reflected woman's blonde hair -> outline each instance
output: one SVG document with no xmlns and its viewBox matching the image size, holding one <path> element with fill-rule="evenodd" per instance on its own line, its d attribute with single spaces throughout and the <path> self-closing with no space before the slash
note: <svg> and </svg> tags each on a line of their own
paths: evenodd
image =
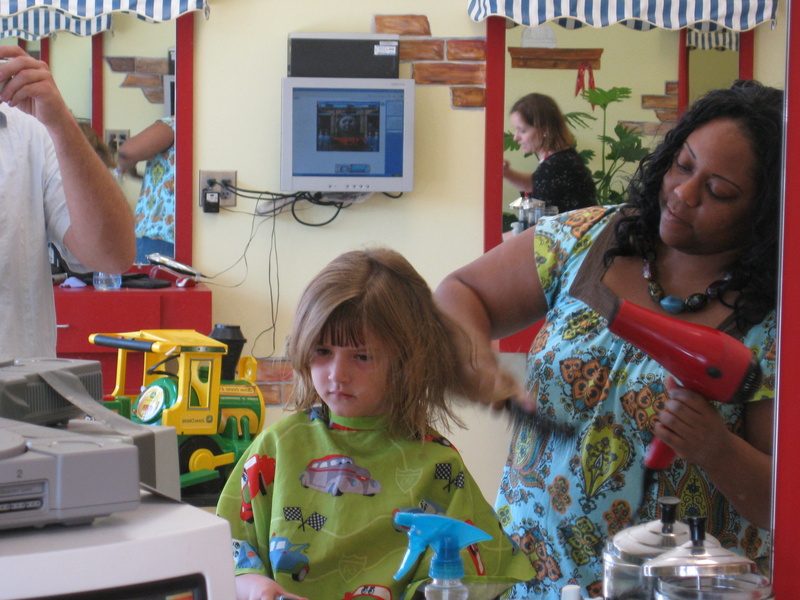
<svg viewBox="0 0 800 600">
<path fill-rule="evenodd" d="M 290 402 L 298 409 L 306 409 L 322 402 L 311 380 L 310 361 L 319 344 L 344 345 L 363 345 L 368 335 L 377 339 L 387 351 L 388 375 L 387 386 L 390 434 L 400 438 L 423 439 L 430 427 L 449 429 L 450 423 L 461 424 L 448 405 L 448 390 L 460 390 L 458 372 L 459 358 L 453 335 L 462 335 L 459 328 L 437 309 L 428 284 L 402 255 L 387 248 L 373 248 L 345 253 L 332 261 L 316 276 L 304 291 L 298 304 L 288 346 L 288 355 L 296 377 Z"/>
</svg>

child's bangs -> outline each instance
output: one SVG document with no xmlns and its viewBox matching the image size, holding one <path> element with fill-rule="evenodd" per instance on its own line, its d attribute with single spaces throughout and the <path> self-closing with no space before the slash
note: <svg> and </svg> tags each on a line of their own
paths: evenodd
<svg viewBox="0 0 800 600">
<path fill-rule="evenodd" d="M 365 345 L 364 321 L 362 312 L 358 306 L 351 302 L 345 302 L 337 307 L 331 314 L 320 333 L 320 342 L 329 345 L 347 347 L 357 347 Z"/>
</svg>

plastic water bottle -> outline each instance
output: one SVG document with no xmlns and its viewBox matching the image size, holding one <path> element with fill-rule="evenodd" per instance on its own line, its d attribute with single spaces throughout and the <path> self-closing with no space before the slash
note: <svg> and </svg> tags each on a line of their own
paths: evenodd
<svg viewBox="0 0 800 600">
<path fill-rule="evenodd" d="M 122 278 L 121 274 L 112 274 L 100 272 L 93 272 L 93 285 L 96 290 L 115 290 L 121 288 Z"/>
</svg>

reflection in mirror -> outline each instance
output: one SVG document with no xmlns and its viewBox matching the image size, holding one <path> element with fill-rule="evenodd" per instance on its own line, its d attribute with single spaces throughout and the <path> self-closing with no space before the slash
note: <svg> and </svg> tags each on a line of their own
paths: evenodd
<svg viewBox="0 0 800 600">
<path fill-rule="evenodd" d="M 679 78 L 686 83 L 681 86 L 679 108 L 680 113 L 698 98 L 711 90 L 730 87 L 736 79 L 752 79 L 754 75 L 754 31 L 736 32 L 724 28 L 710 32 L 701 32 L 694 30 L 682 30 L 681 34 Z"/>
<path fill-rule="evenodd" d="M 75 117 L 81 121 L 91 121 L 92 66 L 91 59 L 91 38 L 77 36 L 66 33 L 61 33 L 50 37 L 50 69 L 63 98 Z"/>
<path fill-rule="evenodd" d="M 692 48 L 689 52 L 688 62 L 689 66 L 689 87 L 688 100 L 690 104 L 698 97 L 713 89 L 728 88 L 739 76 L 739 52 L 725 49 L 706 49 Z"/>
<path fill-rule="evenodd" d="M 113 14 L 114 35 L 105 34 L 103 46 L 103 69 L 104 129 L 111 135 L 116 135 L 118 144 L 135 136 L 161 119 L 171 116 L 164 102 L 164 77 L 169 74 L 170 51 L 176 46 L 175 22 L 149 23 L 128 14 Z M 142 195 L 143 182 L 147 161 L 142 159 L 136 166 L 136 177 L 127 173 L 120 181 L 134 211 Z M 174 242 L 174 200 L 168 214 L 161 215 L 161 220 L 170 224 L 170 242 Z M 143 202 L 139 207 L 139 215 L 146 211 Z M 174 183 L 170 188 L 174 198 Z M 174 257 L 174 252 L 169 252 L 170 257 Z"/>
<path fill-rule="evenodd" d="M 26 51 L 34 56 L 38 56 L 40 48 L 40 41 L 26 41 L 22 40 L 24 41 Z M 16 37 L 10 36 L 8 37 L 0 38 L 0 45 L 20 45 L 20 39 Z"/>
<path fill-rule="evenodd" d="M 191 264 L 191 195 L 193 96 L 193 13 L 165 23 L 148 23 L 132 15 L 114 13 L 113 18 L 113 31 L 99 34 L 91 38 L 62 33 L 48 39 L 48 59 L 56 81 L 76 118 L 102 122 L 104 132 L 118 130 L 132 135 L 150 125 L 167 114 L 163 100 L 149 102 L 135 76 L 126 83 L 127 72 L 112 72 L 106 57 L 153 59 L 160 61 L 170 56 L 174 63 L 186 63 L 177 81 L 171 77 L 173 103 L 177 104 L 176 129 L 181 135 L 176 135 L 177 182 L 175 188 L 178 198 L 175 221 L 176 238 L 175 259 Z M 122 182 L 131 205 L 135 206 L 141 186 L 141 180 L 128 179 Z M 40 42 L 27 42 L 26 49 L 30 52 L 39 52 Z M 92 96 L 101 99 L 100 115 L 92 105 Z M 18 44 L 17 38 L 2 38 L 0 44 Z M 92 72 L 93 59 L 95 65 L 101 64 L 103 69 Z M 96 94 L 94 86 L 103 90 Z"/>
<path fill-rule="evenodd" d="M 618 121 L 642 126 L 642 145 L 651 148 L 672 125 L 660 119 L 669 117 L 655 99 L 672 94 L 674 90 L 670 86 L 676 79 L 678 33 L 662 30 L 642 32 L 620 25 L 597 29 L 591 27 L 569 30 L 554 24 L 547 24 L 532 29 L 546 29 L 550 34 L 534 36 L 524 34 L 533 28 L 518 26 L 506 30 L 505 62 L 504 130 L 510 130 L 509 110 L 516 100 L 532 92 L 542 93 L 554 98 L 562 113 L 584 113 L 583 125 L 570 121 L 570 131 L 575 135 L 577 152 L 595 152 L 589 166 L 592 172 L 603 170 L 610 165 L 603 158 L 602 145 L 598 137 L 602 135 L 617 139 L 614 129 Z M 592 83 L 601 89 L 630 88 L 630 97 L 609 104 L 605 113 L 607 124 L 604 131 L 604 113 L 599 107 L 594 107 L 581 96 L 578 90 L 591 88 Z M 571 60 L 547 60 L 549 49 L 554 48 L 565 52 L 570 51 L 586 62 L 600 50 L 600 57 L 595 62 L 598 66 L 580 69 Z M 507 48 L 522 48 L 533 52 L 537 46 L 545 54 L 535 69 L 513 60 Z M 522 152 L 516 151 L 503 154 L 515 170 L 532 173 L 538 165 L 536 156 L 524 157 Z M 613 190 L 624 190 L 625 182 L 636 166 L 634 161 L 623 165 L 614 179 Z M 517 189 L 507 183 L 503 186 L 503 210 L 519 195 Z M 673 95 L 662 102 L 668 106 L 676 99 Z M 648 69 L 639 68 L 647 63 Z M 637 52 L 629 51 L 634 46 Z"/>
<path fill-rule="evenodd" d="M 103 140 L 115 152 L 123 142 L 151 126 L 157 121 L 171 115 L 165 104 L 165 82 L 170 76 L 170 59 L 174 60 L 176 39 L 174 22 L 156 23 L 145 22 L 133 15 L 117 13 L 113 15 L 113 33 L 103 34 Z M 53 74 L 65 100 L 78 120 L 90 120 L 92 112 L 92 39 L 62 33 L 50 39 L 50 63 Z M 150 214 L 154 213 L 144 210 L 145 202 L 140 203 L 147 162 L 144 158 L 118 179 L 133 211 Z M 175 211 L 174 206 L 174 176 L 169 187 L 173 198 L 169 211 L 159 213 L 161 221 L 167 223 L 170 248 L 174 242 Z M 167 250 L 160 248 L 162 254 L 175 257 L 174 249 Z M 171 152 L 171 163 L 174 170 L 174 152 Z"/>
<path fill-rule="evenodd" d="M 653 85 L 648 82 L 652 74 L 662 68 L 659 62 L 647 55 L 647 46 L 660 49 L 661 54 L 673 64 L 660 72 L 675 77 L 678 49 L 675 43 L 676 32 L 661 32 L 657 36 L 652 33 L 632 32 L 631 35 L 639 35 L 638 41 L 630 38 L 631 46 L 618 37 L 612 44 L 581 42 L 580 47 L 604 47 L 603 69 L 595 73 L 598 87 L 606 88 L 615 85 L 634 88 L 632 97 L 638 103 L 643 94 L 655 93 Z M 508 129 L 508 106 L 523 93 L 517 86 L 522 85 L 525 91 L 541 91 L 555 97 L 554 89 L 564 90 L 563 95 L 558 97 L 560 103 L 564 98 L 563 112 L 571 111 L 575 82 L 575 70 L 572 71 L 572 87 L 568 86 L 566 79 L 556 88 L 552 79 L 534 70 L 511 69 L 506 47 L 516 43 L 513 30 L 504 30 L 489 23 L 487 29 L 487 57 L 496 56 L 498 39 L 502 45 L 502 62 L 499 68 L 504 71 L 505 85 L 505 95 L 500 91 L 496 96 L 487 83 L 487 131 L 495 131 L 490 135 L 501 136 L 500 124 L 502 116 L 502 128 Z M 706 88 L 690 87 L 690 102 L 710 88 L 727 87 L 738 77 L 738 56 L 732 52 L 708 51 L 707 56 L 692 55 L 690 63 L 716 73 L 722 69 L 723 64 L 728 65 L 724 79 L 717 79 Z M 493 169 L 499 168 L 501 153 L 492 148 L 492 143 L 487 139 L 486 179 L 488 183 L 486 199 L 487 209 L 487 250 L 494 245 L 488 228 L 496 225 L 491 212 L 500 208 L 496 202 L 499 189 Z M 619 59 L 614 59 L 609 55 L 613 47 L 635 56 L 635 64 L 625 72 L 620 68 Z M 615 123 L 619 120 L 634 120 L 625 109 L 625 114 L 610 115 L 610 122 Z M 489 63 L 487 67 L 487 80 L 491 81 L 490 70 L 495 63 Z M 504 189 L 503 208 L 507 206 L 508 190 Z M 571 37 L 572 43 L 563 47 L 578 46 L 577 37 Z M 783 88 L 781 83 L 770 82 L 768 76 L 766 83 Z M 568 36 L 574 36 L 585 30 L 579 30 Z M 607 72 L 609 66 L 613 67 L 613 73 Z M 586 31 L 591 36 L 598 31 Z M 637 52 L 630 52 L 631 47 L 635 47 Z M 621 34 L 627 35 L 621 30 L 616 30 Z"/>
</svg>

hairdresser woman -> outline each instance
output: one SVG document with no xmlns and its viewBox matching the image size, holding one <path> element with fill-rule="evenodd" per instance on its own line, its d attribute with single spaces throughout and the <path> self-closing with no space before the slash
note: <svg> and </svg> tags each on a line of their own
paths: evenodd
<svg viewBox="0 0 800 600">
<path fill-rule="evenodd" d="M 630 188 L 630 204 L 624 207 L 597 206 L 547 218 L 445 278 L 435 294 L 442 307 L 470 331 L 477 357 L 464 350 L 464 376 L 470 381 L 470 399 L 499 406 L 509 397 L 522 398 L 538 418 L 517 420 L 495 508 L 505 519 L 505 530 L 521 544 L 539 570 L 536 579 L 516 587 L 514 597 L 558 598 L 564 584 L 579 582 L 586 598 L 602 587 L 602 550 L 605 539 L 631 523 L 656 519 L 656 498 L 665 494 L 681 497 L 680 518 L 693 514 L 708 516 L 707 530 L 731 550 L 746 554 L 767 570 L 769 545 L 772 427 L 775 365 L 777 244 L 780 203 L 782 92 L 751 82 L 739 82 L 731 89 L 714 91 L 696 102 L 651 156 L 643 160 Z M 751 402 L 736 406 L 713 403 L 675 382 L 660 365 L 607 330 L 607 319 L 618 297 L 683 321 L 717 328 L 742 341 L 756 355 L 765 376 Z M 532 324 L 544 316 L 546 320 L 528 355 L 527 393 L 499 369 L 489 343 Z M 673 448 L 679 457 L 650 490 L 639 513 L 646 449 L 654 434 Z"/>
<path fill-rule="evenodd" d="M 551 97 L 533 92 L 518 100 L 512 107 L 509 118 L 514 128 L 514 139 L 526 154 L 537 154 L 539 165 L 533 174 L 510 169 L 508 160 L 503 162 L 503 178 L 520 191 L 531 192 L 534 198 L 544 201 L 547 205 L 556 205 L 561 212 L 597 204 L 595 184 L 589 170 L 574 147 L 575 141 L 557 104 Z"/>
</svg>

